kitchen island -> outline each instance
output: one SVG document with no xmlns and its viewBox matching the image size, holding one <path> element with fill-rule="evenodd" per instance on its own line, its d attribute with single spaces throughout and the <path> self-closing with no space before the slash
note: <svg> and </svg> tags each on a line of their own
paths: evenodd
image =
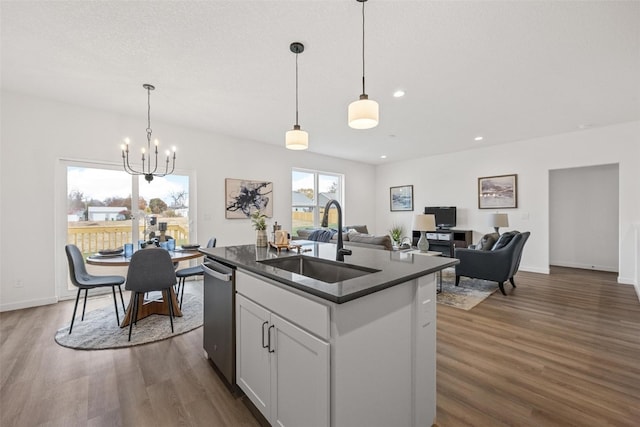
<svg viewBox="0 0 640 427">
<path fill-rule="evenodd" d="M 236 382 L 270 425 L 313 426 L 427 426 L 435 423 L 435 372 L 436 272 L 457 263 L 457 259 L 415 256 L 406 252 L 376 250 L 358 247 L 342 262 L 335 262 L 336 246 L 329 243 L 295 241 L 302 244 L 301 253 L 274 250 L 248 245 L 201 249 L 208 259 L 236 269 L 234 315 L 235 324 Z"/>
</svg>

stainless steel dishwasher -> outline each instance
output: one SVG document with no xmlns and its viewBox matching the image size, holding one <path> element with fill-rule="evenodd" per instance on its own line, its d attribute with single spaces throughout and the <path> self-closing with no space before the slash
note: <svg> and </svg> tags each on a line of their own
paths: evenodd
<svg viewBox="0 0 640 427">
<path fill-rule="evenodd" d="M 236 391 L 235 334 L 235 268 L 208 258 L 203 264 L 204 276 L 204 287 L 203 291 L 204 307 L 203 332 L 203 347 L 209 358 L 218 372 L 223 377 L 231 391 Z"/>
</svg>

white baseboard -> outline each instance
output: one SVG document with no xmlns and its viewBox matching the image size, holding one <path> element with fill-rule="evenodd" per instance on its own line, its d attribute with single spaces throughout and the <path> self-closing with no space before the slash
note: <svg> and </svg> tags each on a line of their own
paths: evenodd
<svg viewBox="0 0 640 427">
<path fill-rule="evenodd" d="M 523 271 L 535 273 L 546 274 L 550 274 L 550 269 L 548 268 L 540 268 L 524 266 L 520 266 L 518 270 L 519 271 Z"/>
<path fill-rule="evenodd" d="M 15 310 L 53 304 L 57 303 L 58 301 L 57 297 L 48 297 L 50 298 L 45 298 L 33 300 L 29 300 L 12 303 L 0 305 L 0 312 L 10 311 Z"/>
<path fill-rule="evenodd" d="M 591 270 L 611 272 L 618 272 L 618 268 L 609 266 L 588 264 L 571 262 L 561 261 L 554 261 L 549 263 L 552 265 L 563 267 Z"/>
</svg>

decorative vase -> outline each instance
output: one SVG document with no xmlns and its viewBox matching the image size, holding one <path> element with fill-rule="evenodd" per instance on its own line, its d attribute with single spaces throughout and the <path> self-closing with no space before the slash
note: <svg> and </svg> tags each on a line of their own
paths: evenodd
<svg viewBox="0 0 640 427">
<path fill-rule="evenodd" d="M 266 247 L 267 245 L 267 231 L 265 230 L 257 230 L 256 233 L 256 246 L 259 247 Z"/>
</svg>

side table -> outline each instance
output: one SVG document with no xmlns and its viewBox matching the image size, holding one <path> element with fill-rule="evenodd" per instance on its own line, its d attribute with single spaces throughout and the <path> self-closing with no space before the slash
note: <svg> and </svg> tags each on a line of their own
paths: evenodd
<svg viewBox="0 0 640 427">
<path fill-rule="evenodd" d="M 423 252 L 419 250 L 410 250 L 405 252 L 413 255 L 432 256 L 442 256 L 442 253 L 438 251 L 429 251 Z M 438 287 L 436 291 L 438 294 L 442 292 L 442 270 L 439 270 L 437 274 L 438 274 Z"/>
</svg>

